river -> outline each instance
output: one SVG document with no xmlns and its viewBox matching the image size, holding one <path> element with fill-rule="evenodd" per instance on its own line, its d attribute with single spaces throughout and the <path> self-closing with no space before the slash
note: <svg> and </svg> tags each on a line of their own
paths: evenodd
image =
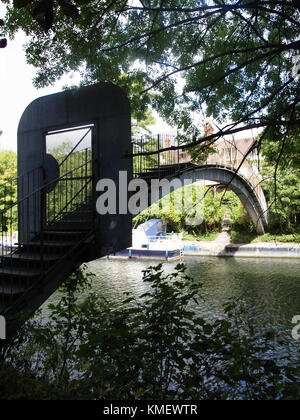
<svg viewBox="0 0 300 420">
<path fill-rule="evenodd" d="M 201 307 L 201 311 L 206 311 L 209 317 L 223 313 L 223 304 L 231 298 L 237 298 L 244 301 L 249 309 L 249 316 L 262 325 L 271 322 L 276 329 L 290 332 L 293 327 L 291 320 L 296 315 L 300 315 L 300 260 L 278 259 L 195 257 L 185 257 L 183 261 L 187 267 L 187 273 L 202 284 L 200 291 L 205 300 Z M 115 260 L 99 259 L 87 264 L 89 270 L 96 275 L 93 284 L 93 290 L 98 294 L 104 296 L 114 304 L 120 303 L 124 297 L 124 292 L 131 292 L 137 296 L 143 293 L 147 287 L 142 280 L 142 271 L 150 265 L 157 265 L 156 261 L 126 260 Z M 165 272 L 171 272 L 178 262 L 168 262 L 163 264 Z"/>
<path fill-rule="evenodd" d="M 275 340 L 280 343 L 281 355 L 289 353 L 288 357 L 298 361 L 300 341 L 292 338 L 292 330 L 295 326 L 292 322 L 293 317 L 300 314 L 300 260 L 290 259 L 203 257 L 194 257 L 185 257 L 183 261 L 187 267 L 187 273 L 202 284 L 199 291 L 204 300 L 200 301 L 199 312 L 209 319 L 222 316 L 224 312 L 224 304 L 231 299 L 243 303 L 246 309 L 244 316 L 255 326 L 259 337 L 271 329 L 275 332 Z M 95 274 L 93 289 L 98 295 L 104 296 L 114 305 L 119 305 L 124 298 L 124 292 L 130 292 L 137 296 L 147 291 L 147 285 L 142 280 L 142 271 L 151 265 L 156 265 L 157 261 L 125 260 L 114 260 L 100 259 L 87 264 L 89 271 Z M 166 273 L 173 271 L 178 261 L 162 263 Z"/>
<path fill-rule="evenodd" d="M 299 367 L 299 358 L 300 340 L 293 339 L 292 330 L 295 326 L 292 322 L 292 318 L 296 315 L 300 315 L 300 260 L 290 259 L 203 257 L 185 257 L 183 261 L 187 267 L 187 273 L 199 282 L 199 292 L 204 299 L 200 301 L 197 310 L 206 318 L 211 319 L 224 316 L 224 303 L 231 299 L 244 303 L 246 310 L 243 316 L 250 321 L 256 331 L 256 337 L 260 342 L 271 329 L 275 334 L 275 353 L 269 353 L 270 358 L 279 358 L 284 364 L 288 359 L 295 367 Z M 142 282 L 142 271 L 151 265 L 157 265 L 157 261 L 125 260 L 110 260 L 104 258 L 87 263 L 88 270 L 95 274 L 92 284 L 92 291 L 99 296 L 103 296 L 114 306 L 120 306 L 125 297 L 124 293 L 130 292 L 137 297 L 148 290 L 149 284 Z M 178 262 L 163 262 L 163 267 L 166 273 L 171 273 Z M 47 302 L 58 300 L 58 291 L 51 296 L 44 306 L 45 316 Z"/>
<path fill-rule="evenodd" d="M 224 312 L 223 304 L 233 298 L 236 301 L 243 302 L 246 307 L 246 316 L 261 331 L 272 329 L 276 331 L 276 338 L 296 350 L 300 347 L 300 340 L 296 341 L 292 337 L 292 330 L 294 326 L 292 320 L 295 315 L 300 315 L 300 260 L 289 259 L 205 257 L 185 257 L 182 261 L 187 265 L 187 273 L 202 284 L 198 291 L 204 299 L 199 305 L 199 312 L 209 319 L 222 316 Z M 142 271 L 151 265 L 157 265 L 158 261 L 124 260 L 110 260 L 103 258 L 87 263 L 87 269 L 95 275 L 92 285 L 92 289 L 95 294 L 105 297 L 113 305 L 119 306 L 125 297 L 124 293 L 130 292 L 137 297 L 146 291 L 148 286 L 142 280 Z M 43 317 L 47 317 L 47 304 L 57 301 L 59 292 L 55 292 L 43 306 Z M 178 261 L 174 262 L 164 262 L 163 266 L 166 273 L 172 272 Z"/>
</svg>

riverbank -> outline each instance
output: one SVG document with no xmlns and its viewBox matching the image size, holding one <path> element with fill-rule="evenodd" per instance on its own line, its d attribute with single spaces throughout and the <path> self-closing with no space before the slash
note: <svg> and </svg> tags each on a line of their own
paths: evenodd
<svg viewBox="0 0 300 420">
<path fill-rule="evenodd" d="M 229 233 L 223 230 L 214 241 L 195 241 L 183 240 L 183 254 L 186 255 L 212 256 L 221 257 L 269 257 L 280 258 L 300 258 L 300 243 L 263 242 L 239 244 L 233 244 Z"/>
</svg>

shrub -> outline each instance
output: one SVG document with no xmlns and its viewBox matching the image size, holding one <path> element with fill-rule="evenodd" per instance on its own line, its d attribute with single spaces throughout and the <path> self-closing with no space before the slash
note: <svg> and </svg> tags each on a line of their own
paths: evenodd
<svg viewBox="0 0 300 420">
<path fill-rule="evenodd" d="M 128 295 L 121 306 L 117 308 L 87 291 L 91 278 L 81 271 L 70 277 L 60 291 L 60 298 L 57 303 L 49 305 L 51 312 L 47 323 L 32 319 L 24 328 L 19 347 L 12 346 L 6 358 L 19 372 L 30 372 L 33 377 L 50 385 L 53 394 L 57 398 L 88 399 L 262 399 L 300 398 L 295 368 L 280 357 L 283 352 L 277 349 L 273 335 L 263 336 L 244 320 L 242 304 L 229 303 L 225 308 L 225 317 L 211 321 L 199 315 L 200 289 L 201 285 L 186 274 L 186 267 L 179 263 L 172 274 L 165 275 L 160 265 L 145 270 L 143 279 L 149 289 L 138 298 Z"/>
</svg>

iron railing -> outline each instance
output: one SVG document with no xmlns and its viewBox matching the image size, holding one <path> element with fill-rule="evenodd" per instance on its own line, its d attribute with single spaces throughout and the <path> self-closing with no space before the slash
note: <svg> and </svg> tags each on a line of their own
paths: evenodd
<svg viewBox="0 0 300 420">
<path fill-rule="evenodd" d="M 263 211 L 267 211 L 267 205 L 264 193 L 260 184 L 261 180 L 260 175 L 253 165 L 247 160 L 247 156 L 238 149 L 234 141 L 224 139 L 220 140 L 212 147 L 207 150 L 207 157 L 202 160 L 193 158 L 188 149 L 181 149 L 176 135 L 163 134 L 155 137 L 145 136 L 133 137 L 132 141 L 133 153 L 135 155 L 133 159 L 133 167 L 134 177 L 150 178 L 154 175 L 159 178 L 182 173 L 183 168 L 187 170 L 197 167 L 206 166 L 213 166 L 228 169 L 242 177 L 251 187 L 254 191 L 261 204 Z M 173 150 L 162 150 L 173 146 L 177 148 Z M 148 152 L 156 152 L 147 156 Z"/>
<path fill-rule="evenodd" d="M 88 203 L 92 195 L 92 152 L 89 148 L 74 152 L 65 159 L 63 161 L 59 166 L 60 170 L 60 177 L 56 182 L 55 188 L 46 195 L 46 224 L 52 223 L 63 218 L 65 214 L 75 211 L 83 205 Z"/>
<path fill-rule="evenodd" d="M 43 171 L 41 167 L 38 167 L 24 174 L 0 184 L 0 255 L 9 251 L 15 248 L 15 245 L 18 241 L 18 231 L 21 230 L 25 231 L 25 221 L 23 218 L 19 218 L 19 205 L 23 206 L 24 210 L 26 209 L 28 214 L 31 213 L 32 217 L 38 217 L 40 210 L 40 204 L 36 199 L 36 195 L 31 194 L 33 185 L 43 185 Z M 18 201 L 17 197 L 19 195 L 24 198 Z M 29 200 L 30 195 L 32 195 L 33 200 Z M 29 207 L 29 202 L 31 201 L 30 210 Z"/>
<path fill-rule="evenodd" d="M 34 284 L 39 283 L 44 275 L 53 267 L 53 262 L 59 260 L 71 250 L 76 244 L 71 232 L 64 235 L 64 239 L 57 238 L 57 250 L 53 246 L 53 240 L 50 244 L 46 232 L 58 223 L 67 219 L 69 214 L 73 221 L 76 213 L 82 214 L 83 222 L 88 226 L 85 212 L 91 201 L 92 191 L 92 162 L 90 150 L 84 149 L 69 156 L 62 169 L 63 173 L 57 178 L 45 184 L 45 175 L 42 167 L 37 168 L 4 184 L 0 185 L 0 250 L 0 313 L 4 300 L 7 306 L 9 296 L 14 296 L 26 290 Z M 86 232 L 76 237 L 77 243 L 85 240 Z M 52 191 L 48 193 L 50 185 L 56 185 Z M 15 199 L 17 189 L 19 200 Z M 35 190 L 32 186 L 39 186 Z"/>
<path fill-rule="evenodd" d="M 178 141 L 175 136 L 164 134 L 159 134 L 154 137 L 148 136 L 132 137 L 133 154 L 139 155 L 134 157 L 133 162 L 133 171 L 135 177 L 140 177 L 140 174 L 143 173 L 171 165 L 177 165 L 186 162 L 190 162 L 191 159 L 187 157 L 187 153 L 180 149 L 174 150 L 161 151 L 159 150 L 173 146 L 178 146 Z M 143 154 L 145 153 L 152 152 L 156 152 L 159 151 L 159 153 L 148 155 Z"/>
</svg>

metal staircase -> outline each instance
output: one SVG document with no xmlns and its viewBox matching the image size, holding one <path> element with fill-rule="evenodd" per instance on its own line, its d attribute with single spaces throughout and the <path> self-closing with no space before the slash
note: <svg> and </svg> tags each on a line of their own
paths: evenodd
<svg viewBox="0 0 300 420">
<path fill-rule="evenodd" d="M 90 148 L 78 151 L 73 149 L 59 164 L 59 177 L 47 181 L 43 167 L 37 168 L 23 175 L 0 186 L 0 314 L 5 316 L 8 328 L 7 332 L 8 336 L 13 334 L 16 330 L 57 288 L 75 269 L 90 258 L 95 238 L 94 211 L 92 191 L 93 191 L 92 157 Z M 30 194 L 26 194 L 30 184 L 35 186 L 38 179 L 42 186 Z M 17 231 L 23 234 L 17 239 L 13 233 Z M 18 188 L 18 200 L 14 200 L 16 188 Z"/>
</svg>

